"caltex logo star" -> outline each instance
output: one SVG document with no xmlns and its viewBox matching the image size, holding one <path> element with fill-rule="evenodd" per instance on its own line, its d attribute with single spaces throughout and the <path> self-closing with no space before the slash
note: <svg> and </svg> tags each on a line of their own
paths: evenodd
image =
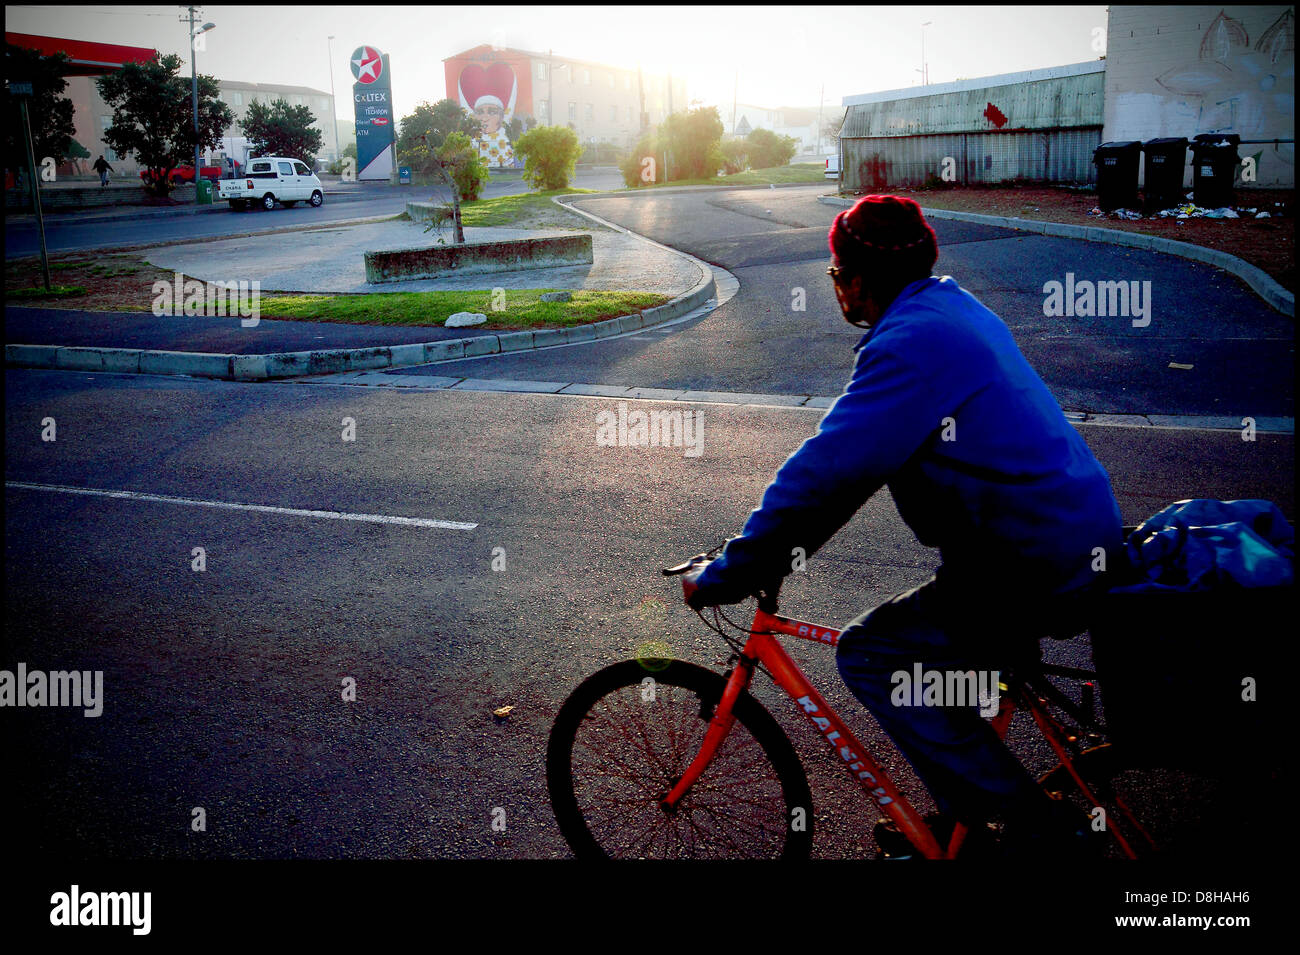
<svg viewBox="0 0 1300 955">
<path fill-rule="evenodd" d="M 366 45 L 355 50 L 351 62 L 351 68 L 355 78 L 362 84 L 369 84 L 375 82 L 380 76 L 382 72 L 382 59 L 379 51 Z"/>
</svg>

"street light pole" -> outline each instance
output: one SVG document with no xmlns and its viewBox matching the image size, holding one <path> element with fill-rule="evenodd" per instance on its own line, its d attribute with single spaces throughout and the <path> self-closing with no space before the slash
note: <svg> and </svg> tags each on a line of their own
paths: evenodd
<svg viewBox="0 0 1300 955">
<path fill-rule="evenodd" d="M 201 175 L 200 156 L 200 131 L 198 113 L 196 54 L 195 40 L 198 35 L 213 29 L 215 25 L 209 22 L 205 24 L 196 32 L 193 26 L 198 13 L 196 6 L 188 6 L 189 15 L 188 19 L 191 51 L 192 77 L 192 103 L 193 123 L 195 135 L 193 172 L 195 188 L 195 204 L 199 199 L 199 190 L 198 186 Z"/>
<path fill-rule="evenodd" d="M 335 96 L 335 89 L 334 76 L 332 62 L 332 42 L 335 37 L 331 34 L 328 38 L 328 42 L 330 69 L 331 91 L 331 108 L 335 145 L 335 162 L 341 161 L 341 145 L 339 139 L 337 125 L 337 106 Z"/>
</svg>

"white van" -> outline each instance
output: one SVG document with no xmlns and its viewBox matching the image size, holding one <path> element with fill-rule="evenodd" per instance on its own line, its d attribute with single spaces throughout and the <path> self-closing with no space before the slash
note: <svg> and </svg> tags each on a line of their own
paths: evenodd
<svg viewBox="0 0 1300 955">
<path fill-rule="evenodd" d="M 258 204 L 265 210 L 273 210 L 277 202 L 288 208 L 303 200 L 315 207 L 323 205 L 323 188 L 317 176 L 300 160 L 287 157 L 259 157 L 248 160 L 244 174 L 237 178 L 219 180 L 217 198 L 229 201 L 232 210 L 241 211 L 252 204 Z"/>
<path fill-rule="evenodd" d="M 824 178 L 838 180 L 840 177 L 840 158 L 839 153 L 826 157 Z"/>
</svg>

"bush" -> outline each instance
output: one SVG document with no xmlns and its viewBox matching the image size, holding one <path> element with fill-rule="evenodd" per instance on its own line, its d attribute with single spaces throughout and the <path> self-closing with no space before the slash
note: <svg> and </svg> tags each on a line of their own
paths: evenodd
<svg viewBox="0 0 1300 955">
<path fill-rule="evenodd" d="M 521 136 L 514 146 L 515 153 L 525 159 L 524 179 L 533 189 L 546 191 L 566 188 L 574 174 L 575 164 L 582 152 L 575 132 L 567 127 L 551 126 L 538 126 Z"/>
<path fill-rule="evenodd" d="M 746 141 L 751 168 L 760 169 L 784 166 L 793 158 L 798 148 L 798 141 L 792 137 L 779 135 L 771 131 L 759 128 L 754 130 L 747 136 Z"/>
<path fill-rule="evenodd" d="M 482 188 L 489 178 L 489 171 L 479 158 L 478 153 L 468 135 L 462 132 L 452 132 L 447 135 L 443 145 L 436 150 L 436 155 L 444 164 L 448 172 L 456 184 L 462 201 L 471 201 L 479 199 Z"/>
<path fill-rule="evenodd" d="M 632 188 L 657 182 L 663 182 L 662 157 L 654 137 L 647 136 L 640 140 L 635 147 L 618 165 L 626 186 Z M 653 159 L 653 165 L 649 166 L 644 163 L 645 158 Z M 643 173 L 651 178 L 643 179 Z"/>
<path fill-rule="evenodd" d="M 658 139 L 661 154 L 665 148 L 668 152 L 668 179 L 673 180 L 703 178 L 713 178 L 724 163 L 720 143 L 724 128 L 716 107 L 707 107 L 669 115 L 660 126 Z"/>
<path fill-rule="evenodd" d="M 732 175 L 743 171 L 749 167 L 747 144 L 742 140 L 729 140 L 722 143 L 720 147 L 723 158 L 724 170 L 727 175 Z"/>
</svg>

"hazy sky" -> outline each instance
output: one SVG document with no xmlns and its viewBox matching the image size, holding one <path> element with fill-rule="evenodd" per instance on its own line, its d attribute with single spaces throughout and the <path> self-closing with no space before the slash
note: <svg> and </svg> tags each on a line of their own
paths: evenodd
<svg viewBox="0 0 1300 955">
<path fill-rule="evenodd" d="M 729 106 L 738 72 L 740 101 L 763 106 L 815 106 L 823 83 L 827 106 L 838 106 L 843 96 L 914 85 L 920 80 L 922 25 L 931 83 L 1087 61 L 1100 56 L 1093 46 L 1094 28 L 1106 28 L 1105 6 L 907 7 L 640 6 L 564 7 L 541 5 L 503 8 L 426 6 L 300 6 L 268 4 L 259 7 L 201 6 L 201 20 L 215 23 L 198 58 L 199 71 L 224 79 L 330 88 L 328 35 L 334 34 L 334 79 L 340 118 L 351 118 L 349 54 L 364 43 L 391 55 L 395 107 L 401 117 L 422 100 L 436 101 L 446 95 L 442 59 L 483 43 L 555 54 L 685 77 L 690 99 Z M 7 31 L 136 45 L 184 55 L 188 72 L 188 40 L 180 6 L 6 6 Z"/>
</svg>

